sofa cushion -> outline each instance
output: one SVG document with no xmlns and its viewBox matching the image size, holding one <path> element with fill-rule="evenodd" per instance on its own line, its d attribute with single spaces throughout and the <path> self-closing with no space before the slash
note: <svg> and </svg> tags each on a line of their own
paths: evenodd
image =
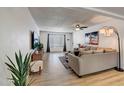
<svg viewBox="0 0 124 93">
<path fill-rule="evenodd" d="M 103 53 L 104 51 L 105 50 L 101 48 L 101 49 L 94 50 L 93 52 L 96 53 Z"/>
<path fill-rule="evenodd" d="M 110 48 L 104 48 L 104 52 L 115 52 L 117 50 Z"/>
<path fill-rule="evenodd" d="M 87 51 L 83 51 L 83 55 L 86 54 L 93 54 L 93 50 L 89 50 Z"/>
<path fill-rule="evenodd" d="M 90 50 L 96 50 L 98 48 L 96 47 L 91 46 Z"/>
<path fill-rule="evenodd" d="M 80 53 L 81 52 L 85 51 L 85 48 L 79 48 Z"/>
</svg>

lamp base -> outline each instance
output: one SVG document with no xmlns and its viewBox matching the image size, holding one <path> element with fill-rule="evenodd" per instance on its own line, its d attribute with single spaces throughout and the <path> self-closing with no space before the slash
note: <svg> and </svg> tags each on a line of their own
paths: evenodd
<svg viewBox="0 0 124 93">
<path fill-rule="evenodd" d="M 122 72 L 124 72 L 124 70 L 120 68 L 116 67 L 115 66 L 115 70 Z"/>
</svg>

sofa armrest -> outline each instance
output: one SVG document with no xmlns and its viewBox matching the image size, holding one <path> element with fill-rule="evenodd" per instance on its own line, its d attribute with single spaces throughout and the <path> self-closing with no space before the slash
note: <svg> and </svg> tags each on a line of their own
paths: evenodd
<svg viewBox="0 0 124 93">
<path fill-rule="evenodd" d="M 79 73 L 79 61 L 80 57 L 73 55 L 75 54 L 70 54 L 69 52 L 68 57 L 68 64 L 78 75 Z"/>
</svg>

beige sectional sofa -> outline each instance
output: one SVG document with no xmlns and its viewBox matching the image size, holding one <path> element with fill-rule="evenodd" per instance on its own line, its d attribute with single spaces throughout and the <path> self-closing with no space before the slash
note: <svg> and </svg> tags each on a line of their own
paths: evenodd
<svg viewBox="0 0 124 93">
<path fill-rule="evenodd" d="M 116 52 L 110 52 L 106 53 L 100 53 L 90 54 L 82 55 L 79 57 L 80 56 L 76 56 L 73 54 L 69 53 L 68 56 L 68 64 L 78 76 L 80 76 L 92 73 L 101 71 L 112 68 L 117 67 L 118 57 L 118 53 Z"/>
</svg>

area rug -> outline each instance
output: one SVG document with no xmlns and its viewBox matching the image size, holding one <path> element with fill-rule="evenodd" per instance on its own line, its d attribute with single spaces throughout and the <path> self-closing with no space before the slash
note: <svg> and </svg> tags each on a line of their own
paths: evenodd
<svg viewBox="0 0 124 93">
<path fill-rule="evenodd" d="M 63 64 L 66 69 L 70 69 L 70 68 L 67 62 L 65 57 L 64 56 L 60 56 L 59 59 L 62 64 Z"/>
</svg>

